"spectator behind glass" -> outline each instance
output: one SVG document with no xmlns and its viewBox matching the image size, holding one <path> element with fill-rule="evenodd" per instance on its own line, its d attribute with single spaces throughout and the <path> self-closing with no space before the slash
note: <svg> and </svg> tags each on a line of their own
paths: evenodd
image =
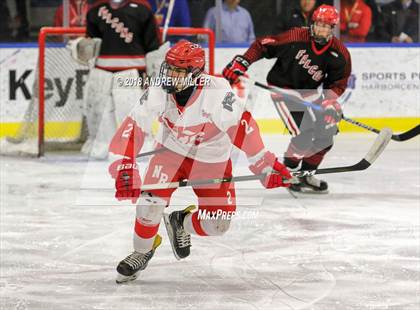
<svg viewBox="0 0 420 310">
<path fill-rule="evenodd" d="M 15 2 L 17 14 L 13 19 L 12 25 L 13 31 L 13 40 L 20 41 L 25 41 L 29 40 L 29 24 L 28 20 L 26 4 L 26 0 L 15 0 Z"/>
<path fill-rule="evenodd" d="M 225 0 L 222 6 L 221 19 L 221 30 L 222 38 L 216 38 L 217 42 L 228 43 L 252 43 L 255 39 L 254 27 L 253 24 L 252 19 L 248 11 L 244 7 L 239 6 L 240 0 Z M 207 12 L 204 24 L 204 28 L 209 28 L 216 32 L 216 24 L 217 8 L 213 7 Z"/>
<path fill-rule="evenodd" d="M 381 21 L 380 30 L 378 31 L 379 39 L 389 42 L 400 43 L 410 43 L 419 41 L 419 6 L 414 0 L 396 0 L 384 6 L 382 10 Z"/>
<path fill-rule="evenodd" d="M 341 0 L 341 8 L 340 17 L 341 23 L 340 27 L 341 33 L 341 39 L 345 42 L 365 42 L 367 36 L 369 32 L 372 22 L 372 13 L 370 7 L 365 4 L 363 0 Z"/>
<path fill-rule="evenodd" d="M 69 27 L 75 27 L 86 26 L 86 16 L 88 9 L 88 5 L 87 0 L 70 0 L 69 5 Z M 55 13 L 54 22 L 54 26 L 59 27 L 63 27 L 63 4 L 57 8 Z"/>
<path fill-rule="evenodd" d="M 312 14 L 316 6 L 316 0 L 300 0 L 300 8 L 294 8 L 288 12 L 285 12 L 285 14 L 281 14 L 278 27 L 278 32 L 282 32 L 296 27 L 309 27 L 311 19 Z"/>
<path fill-rule="evenodd" d="M 9 9 L 6 2 L 4 1 L 5 2 L 0 1 L 0 41 L 9 41 L 11 40 L 10 29 L 9 24 L 10 26 L 10 16 Z"/>
<path fill-rule="evenodd" d="M 191 20 L 189 8 L 188 4 L 186 0 L 175 0 L 174 6 L 172 14 L 169 25 L 171 27 L 191 27 Z M 149 3 L 155 15 L 157 26 L 163 27 L 165 22 L 169 4 L 169 0 L 148 0 Z"/>
</svg>

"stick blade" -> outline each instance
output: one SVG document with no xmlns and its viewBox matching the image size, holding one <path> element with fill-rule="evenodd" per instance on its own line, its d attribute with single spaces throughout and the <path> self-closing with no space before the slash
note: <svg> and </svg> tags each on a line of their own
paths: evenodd
<svg viewBox="0 0 420 310">
<path fill-rule="evenodd" d="M 405 141 L 410 139 L 420 134 L 420 125 L 417 125 L 417 126 L 404 133 L 395 135 L 392 136 L 392 139 L 396 141 Z"/>
<path fill-rule="evenodd" d="M 386 127 L 381 130 L 372 147 L 364 159 L 371 164 L 378 158 L 385 149 L 391 139 L 393 134 L 391 129 Z"/>
</svg>

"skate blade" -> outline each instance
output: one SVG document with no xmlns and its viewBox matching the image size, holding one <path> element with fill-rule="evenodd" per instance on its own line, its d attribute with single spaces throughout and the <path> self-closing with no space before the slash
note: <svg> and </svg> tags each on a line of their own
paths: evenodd
<svg viewBox="0 0 420 310">
<path fill-rule="evenodd" d="M 131 276 L 125 276 L 121 274 L 118 273 L 116 280 L 116 283 L 119 284 L 130 282 L 135 280 L 136 279 L 137 279 L 139 271 L 137 273 Z"/>
<path fill-rule="evenodd" d="M 177 260 L 181 260 L 181 258 L 177 255 L 176 250 L 173 244 L 174 237 L 173 234 L 171 224 L 170 226 L 169 214 L 168 214 L 164 212 L 163 217 L 165 225 L 169 240 L 170 240 L 171 247 L 174 255 Z"/>
<path fill-rule="evenodd" d="M 329 194 L 329 192 L 328 190 L 322 191 L 315 191 L 311 189 L 307 188 L 301 188 L 301 190 L 297 191 L 289 189 L 288 188 L 289 193 L 293 195 L 294 197 L 295 195 L 297 196 L 301 194 L 304 195 L 312 195 L 310 194 L 319 195 L 324 195 Z"/>
</svg>

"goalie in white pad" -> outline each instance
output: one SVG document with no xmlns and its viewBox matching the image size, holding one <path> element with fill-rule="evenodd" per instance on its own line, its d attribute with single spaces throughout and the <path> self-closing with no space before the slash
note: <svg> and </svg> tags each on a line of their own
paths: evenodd
<svg viewBox="0 0 420 310">
<path fill-rule="evenodd" d="M 108 149 L 110 141 L 116 129 L 130 112 L 133 108 L 134 104 L 139 101 L 144 91 L 142 88 L 136 85 L 124 85 L 125 81 L 138 81 L 139 75 L 138 71 L 134 69 L 112 73 L 101 69 L 93 68 L 90 73 L 86 88 L 86 95 L 84 103 L 84 109 L 88 126 L 89 133 L 88 138 L 82 148 L 82 152 L 89 155 L 93 158 L 101 159 L 108 157 Z"/>
<path fill-rule="evenodd" d="M 158 49 L 159 45 L 158 29 L 155 23 L 154 16 L 147 2 L 143 1 L 109 0 L 111 1 L 96 1 L 90 8 L 87 15 L 87 36 L 91 38 L 99 38 L 103 40 L 98 56 L 95 61 L 95 68 L 91 70 L 87 86 L 86 100 L 84 105 L 88 128 L 88 139 L 82 148 L 83 152 L 95 158 L 106 158 L 108 154 L 108 146 L 117 126 L 119 126 L 131 110 L 134 104 L 138 102 L 144 92 L 140 78 L 145 76 L 146 70 L 146 64 L 145 60 L 146 54 Z M 88 46 L 84 40 L 79 40 L 78 49 Z"/>
<path fill-rule="evenodd" d="M 137 202 L 134 238 L 134 252 L 118 264 L 118 283 L 134 279 L 139 271 L 145 268 L 160 243 L 160 238 L 157 234 L 164 209 L 169 204 L 175 188 L 141 191 L 142 185 L 136 162 L 136 156 L 143 146 L 144 138 L 149 130 L 142 125 L 154 118 L 162 122 L 157 137 L 159 144 L 156 148 L 167 148 L 162 152 L 156 153 L 150 160 L 143 184 L 153 184 L 190 179 L 202 179 L 228 177 L 232 177 L 232 163 L 230 157 L 233 144 L 245 152 L 251 164 L 250 169 L 254 174 L 268 173 L 261 182 L 267 188 L 287 186 L 284 181 L 290 178 L 290 174 L 284 165 L 279 162 L 274 154 L 265 150 L 257 125 L 250 112 L 246 111 L 243 103 L 233 92 L 225 79 L 203 74 L 205 62 L 204 50 L 199 46 L 183 39 L 170 49 L 160 70 L 161 86 L 150 86 L 134 109 L 117 131 L 110 145 L 110 152 L 123 157 L 111 164 L 109 171 L 115 181 L 117 199 Z M 187 257 L 190 252 L 190 234 L 201 236 L 221 235 L 228 230 L 231 218 L 236 208 L 236 198 L 234 183 L 224 183 L 192 187 L 198 199 L 198 209 L 202 212 L 193 212 L 194 206 L 181 211 L 176 211 L 165 217 L 168 233 L 175 256 L 179 259 Z M 206 215 L 202 219 L 199 214 Z"/>
</svg>

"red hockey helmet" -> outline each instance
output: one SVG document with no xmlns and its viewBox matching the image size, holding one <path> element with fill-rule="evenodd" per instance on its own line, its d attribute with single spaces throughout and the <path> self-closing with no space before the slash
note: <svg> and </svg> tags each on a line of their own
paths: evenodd
<svg viewBox="0 0 420 310">
<path fill-rule="evenodd" d="M 180 40 L 168 51 L 165 58 L 166 62 L 170 65 L 178 68 L 182 68 L 191 71 L 198 70 L 203 71 L 205 63 L 205 53 L 201 46 L 193 43 L 186 40 Z"/>
<path fill-rule="evenodd" d="M 160 72 L 160 77 L 167 81 L 171 82 L 171 80 L 166 78 L 177 79 L 175 78 L 193 81 L 204 71 L 205 63 L 205 53 L 203 49 L 200 45 L 185 40 L 181 40 L 174 45 L 174 46 L 170 48 L 165 57 L 165 60 L 162 64 Z M 189 86 L 185 83 L 181 86 L 178 84 L 169 85 L 168 83 L 162 82 L 163 87 L 167 92 L 171 93 L 180 91 Z"/>
<path fill-rule="evenodd" d="M 333 34 L 333 28 L 338 24 L 339 20 L 339 14 L 336 8 L 332 6 L 328 5 L 322 5 L 317 8 L 314 12 L 312 16 L 311 35 L 317 43 L 325 44 L 332 38 Z M 329 25 L 329 29 L 328 31 L 318 28 L 328 27 Z M 316 24 L 323 24 L 323 26 L 319 26 Z"/>
<path fill-rule="evenodd" d="M 331 26 L 334 26 L 338 24 L 339 20 L 339 14 L 336 8 L 332 6 L 323 4 L 314 11 L 312 18 L 313 22 L 322 22 Z"/>
</svg>

